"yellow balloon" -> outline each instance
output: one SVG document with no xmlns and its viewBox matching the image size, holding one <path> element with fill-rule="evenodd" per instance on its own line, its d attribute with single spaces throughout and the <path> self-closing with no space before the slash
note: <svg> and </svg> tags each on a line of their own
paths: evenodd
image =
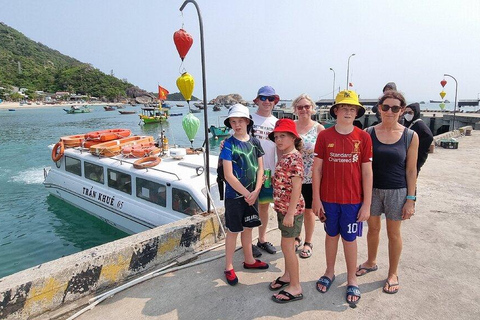
<svg viewBox="0 0 480 320">
<path fill-rule="evenodd" d="M 442 90 L 440 93 L 441 98 L 443 99 L 445 97 L 446 93 L 446 92 Z"/>
<path fill-rule="evenodd" d="M 192 95 L 194 87 L 194 79 L 191 75 L 186 72 L 185 72 L 177 79 L 176 84 L 181 93 L 187 102 L 191 100 Z"/>
</svg>

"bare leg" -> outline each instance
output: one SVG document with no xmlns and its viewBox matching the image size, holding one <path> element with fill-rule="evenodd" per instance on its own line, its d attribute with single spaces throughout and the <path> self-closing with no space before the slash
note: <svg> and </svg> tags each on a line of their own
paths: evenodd
<svg viewBox="0 0 480 320">
<path fill-rule="evenodd" d="M 252 229 L 248 228 L 244 228 L 244 230 L 241 234 L 241 241 L 243 249 L 244 255 L 244 262 L 248 264 L 252 264 L 256 261 L 253 256 L 252 249 Z"/>
<path fill-rule="evenodd" d="M 394 284 L 398 283 L 398 266 L 403 246 L 401 232 L 401 225 L 402 221 L 396 221 L 387 219 L 387 232 L 389 243 L 388 242 L 389 254 L 389 263 L 388 280 L 390 284 Z M 392 286 L 386 289 L 391 292 L 398 290 L 399 286 L 398 285 Z"/>
<path fill-rule="evenodd" d="M 225 263 L 225 271 L 233 269 L 233 258 L 235 251 L 236 245 L 236 241 L 238 233 L 233 233 L 227 230 L 226 234 L 225 247 L 226 260 Z M 251 247 L 250 245 L 250 249 L 251 251 Z"/>
<path fill-rule="evenodd" d="M 381 224 L 381 216 L 371 216 L 368 220 L 367 247 L 368 245 L 368 256 L 367 261 L 360 265 L 361 267 L 368 268 L 372 268 L 376 265 L 377 261 L 378 245 L 379 247 Z M 364 270 L 357 271 L 356 275 L 359 276 L 368 272 Z"/>
<path fill-rule="evenodd" d="M 304 214 L 305 237 L 305 242 L 312 243 L 313 239 L 313 235 L 315 226 L 316 217 L 313 212 L 312 209 L 305 209 Z M 305 257 L 308 255 L 302 252 L 299 252 L 301 256 Z M 308 248 L 308 244 L 306 248 L 304 245 L 304 249 L 313 249 L 314 248 Z"/>
<path fill-rule="evenodd" d="M 351 241 L 346 241 L 342 239 L 347 269 L 347 285 L 358 286 L 356 274 L 355 275 L 357 264 L 357 240 Z M 358 300 L 358 297 L 353 296 L 349 296 L 348 300 L 353 302 Z"/>
<path fill-rule="evenodd" d="M 264 203 L 266 204 L 259 204 L 258 207 L 259 214 L 262 225 L 258 227 L 259 236 L 258 240 L 262 243 L 266 242 L 266 234 L 269 218 L 269 210 L 270 204 L 268 203 Z"/>
<path fill-rule="evenodd" d="M 326 234 L 325 239 L 325 244 L 326 264 L 327 266 L 324 275 L 325 276 L 332 280 L 334 275 L 336 258 L 337 253 L 338 249 L 338 242 L 340 235 L 332 237 Z M 318 289 L 326 293 L 327 288 L 319 283 L 318 285 Z"/>
<path fill-rule="evenodd" d="M 299 275 L 299 266 L 298 259 L 295 253 L 294 244 L 294 238 L 286 238 L 282 237 L 281 241 L 281 245 L 285 260 L 285 274 L 289 273 L 290 279 L 290 284 L 284 290 L 288 292 L 293 295 L 297 295 L 303 292 L 300 284 Z M 279 299 L 289 299 L 285 296 L 280 294 L 274 295 Z"/>
</svg>

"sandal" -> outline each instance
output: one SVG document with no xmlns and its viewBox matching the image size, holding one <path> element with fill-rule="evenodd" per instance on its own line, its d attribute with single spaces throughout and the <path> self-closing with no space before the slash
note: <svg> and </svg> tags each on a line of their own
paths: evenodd
<svg viewBox="0 0 480 320">
<path fill-rule="evenodd" d="M 290 282 L 281 281 L 279 276 L 274 282 L 269 284 L 269 288 L 272 292 L 273 291 L 279 290 L 290 284 Z M 278 287 L 272 287 L 272 285 L 281 285 Z"/>
<path fill-rule="evenodd" d="M 335 274 L 331 279 L 326 276 L 322 276 L 316 283 L 316 289 L 321 293 L 327 293 L 331 285 L 334 282 L 335 278 Z M 325 287 L 325 291 L 322 291 L 318 286 L 318 285 L 322 285 Z"/>
<path fill-rule="evenodd" d="M 277 295 L 273 295 L 272 298 L 273 301 L 279 303 L 286 303 L 301 300 L 303 299 L 303 294 L 301 293 L 297 295 L 293 295 L 290 293 L 284 290 L 281 290 Z M 287 297 L 289 299 L 284 299 L 278 298 L 278 295 L 283 295 Z"/>
<path fill-rule="evenodd" d="M 295 242 L 299 242 L 297 243 L 299 244 L 295 243 L 295 252 L 297 252 L 299 248 L 302 244 L 302 242 L 301 238 L 297 237 L 295 237 Z"/>
<path fill-rule="evenodd" d="M 299 256 L 304 259 L 311 257 L 313 253 L 313 244 L 309 242 L 305 242 L 303 248 L 300 253 Z M 308 246 L 309 248 L 310 249 L 305 249 L 305 246 Z"/>
<path fill-rule="evenodd" d="M 361 297 L 361 294 L 359 289 L 357 286 L 349 285 L 348 285 L 346 293 L 346 301 L 349 305 L 351 308 L 355 308 L 357 304 Z M 352 297 L 356 297 L 359 298 L 355 301 L 349 301 L 349 296 Z"/>
</svg>

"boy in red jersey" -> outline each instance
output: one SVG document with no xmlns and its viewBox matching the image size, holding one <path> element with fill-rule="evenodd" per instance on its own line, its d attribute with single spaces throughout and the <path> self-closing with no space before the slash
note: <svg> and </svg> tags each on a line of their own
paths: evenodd
<svg viewBox="0 0 480 320">
<path fill-rule="evenodd" d="M 373 177 L 372 168 L 372 142 L 369 134 L 353 125 L 354 120 L 361 117 L 365 112 L 365 108 L 359 103 L 357 94 L 353 91 L 344 90 L 338 94 L 333 105 L 330 110 L 330 114 L 337 119 L 336 125 L 319 133 L 315 147 L 316 156 L 312 171 L 312 178 L 313 200 L 312 207 L 313 211 L 325 224 L 326 237 L 325 242 L 327 267 L 325 273 L 317 282 L 316 287 L 319 292 L 326 293 L 335 279 L 334 271 L 339 237 L 342 237 L 347 268 L 347 289 L 346 300 L 353 308 L 361 297 L 357 283 L 356 272 L 357 256 L 357 247 L 356 238 L 361 232 L 362 222 L 369 218 L 371 201 Z"/>
</svg>

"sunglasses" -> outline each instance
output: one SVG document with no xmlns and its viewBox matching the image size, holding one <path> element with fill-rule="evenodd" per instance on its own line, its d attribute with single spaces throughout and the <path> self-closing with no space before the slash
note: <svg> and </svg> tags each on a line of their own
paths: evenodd
<svg viewBox="0 0 480 320">
<path fill-rule="evenodd" d="M 297 106 L 295 107 L 299 110 L 304 110 L 302 109 L 309 110 L 311 107 L 311 105 L 305 105 L 303 106 Z"/>
<path fill-rule="evenodd" d="M 262 101 L 266 101 L 267 99 L 270 103 L 271 102 L 275 101 L 275 97 L 273 96 L 259 96 L 259 99 Z"/>
<path fill-rule="evenodd" d="M 396 106 L 391 106 L 384 104 L 382 104 L 381 107 L 382 111 L 387 112 L 390 108 L 393 113 L 398 113 L 402 107 L 400 106 L 394 105 Z"/>
</svg>

